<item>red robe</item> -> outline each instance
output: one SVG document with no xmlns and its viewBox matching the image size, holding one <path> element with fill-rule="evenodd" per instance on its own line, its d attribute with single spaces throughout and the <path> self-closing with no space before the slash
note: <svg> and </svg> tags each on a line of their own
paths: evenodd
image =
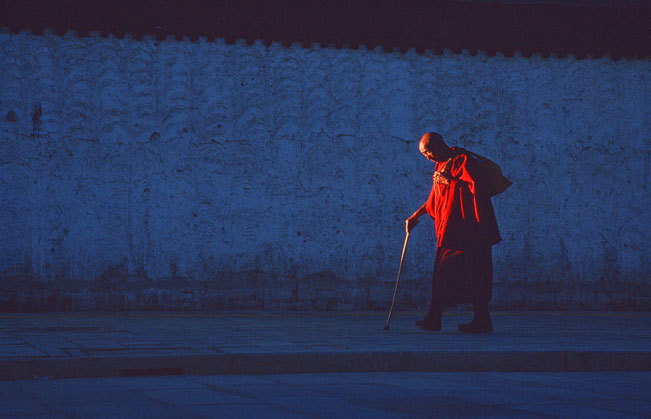
<svg viewBox="0 0 651 419">
<path fill-rule="evenodd" d="M 427 212 L 434 220 L 437 239 L 437 247 L 441 248 L 463 250 L 470 250 L 491 246 L 501 241 L 493 206 L 482 181 L 482 169 L 479 163 L 462 149 L 453 147 L 451 160 L 448 169 L 444 171 L 447 162 L 436 162 L 434 181 L 426 206 Z M 443 171 L 450 174 L 441 177 L 436 174 Z"/>
</svg>

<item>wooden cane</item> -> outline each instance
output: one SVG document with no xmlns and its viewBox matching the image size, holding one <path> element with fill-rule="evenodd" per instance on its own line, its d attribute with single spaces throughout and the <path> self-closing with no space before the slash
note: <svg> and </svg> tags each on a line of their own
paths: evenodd
<svg viewBox="0 0 651 419">
<path fill-rule="evenodd" d="M 390 309 L 387 320 L 385 325 L 384 330 L 389 330 L 389 324 L 391 319 L 392 311 L 393 311 L 396 299 L 398 287 L 400 279 L 403 262 L 407 245 L 409 238 L 409 232 L 407 232 L 406 235 L 402 251 L 397 279 L 395 287 L 392 301 Z"/>
</svg>

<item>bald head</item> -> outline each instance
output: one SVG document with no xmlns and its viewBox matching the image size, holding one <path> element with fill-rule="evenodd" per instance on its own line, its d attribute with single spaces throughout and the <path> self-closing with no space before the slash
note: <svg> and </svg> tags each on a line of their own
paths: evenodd
<svg viewBox="0 0 651 419">
<path fill-rule="evenodd" d="M 429 160 L 439 162 L 447 160 L 450 155 L 450 149 L 444 141 L 440 134 L 433 132 L 429 132 L 424 134 L 419 143 L 419 151 Z"/>
</svg>

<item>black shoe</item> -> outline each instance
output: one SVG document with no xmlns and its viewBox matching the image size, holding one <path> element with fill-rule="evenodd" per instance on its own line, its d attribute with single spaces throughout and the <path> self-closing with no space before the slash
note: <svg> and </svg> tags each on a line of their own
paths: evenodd
<svg viewBox="0 0 651 419">
<path fill-rule="evenodd" d="M 435 320 L 434 320 L 426 318 L 423 319 L 414 321 L 417 328 L 427 331 L 440 331 L 441 329 L 441 319 Z"/>
<path fill-rule="evenodd" d="M 492 321 L 488 318 L 487 320 L 482 321 L 478 321 L 474 318 L 469 324 L 462 324 L 458 326 L 458 331 L 465 333 L 473 333 L 477 334 L 482 333 L 488 333 L 493 331 Z"/>
</svg>

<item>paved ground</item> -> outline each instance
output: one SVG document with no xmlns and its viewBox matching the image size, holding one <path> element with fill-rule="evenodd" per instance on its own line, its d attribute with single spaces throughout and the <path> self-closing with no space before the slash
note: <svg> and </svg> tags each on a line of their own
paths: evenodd
<svg viewBox="0 0 651 419">
<path fill-rule="evenodd" d="M 60 417 L 83 418 L 108 417 L 171 417 L 178 418 L 225 417 L 232 418 L 247 417 L 331 418 L 346 417 L 362 418 L 457 417 L 507 417 L 648 418 L 651 412 L 651 372 L 571 373 L 431 373 L 397 372 L 393 373 L 351 373 L 160 377 L 134 377 L 46 380 L 0 381 L 0 417 Z"/>
<path fill-rule="evenodd" d="M 386 313 L 199 313 L 142 312 L 138 313 L 114 313 L 0 314 L 0 380 L 43 378 L 107 377 L 116 376 L 347 372 L 406 371 L 651 371 L 651 313 L 542 312 L 534 313 L 495 313 L 493 317 L 496 332 L 486 335 L 465 335 L 456 331 L 456 325 L 471 319 L 471 313 L 453 312 L 444 316 L 444 327 L 442 332 L 424 332 L 413 327 L 416 313 L 395 313 L 390 330 L 383 330 Z"/>
</svg>

